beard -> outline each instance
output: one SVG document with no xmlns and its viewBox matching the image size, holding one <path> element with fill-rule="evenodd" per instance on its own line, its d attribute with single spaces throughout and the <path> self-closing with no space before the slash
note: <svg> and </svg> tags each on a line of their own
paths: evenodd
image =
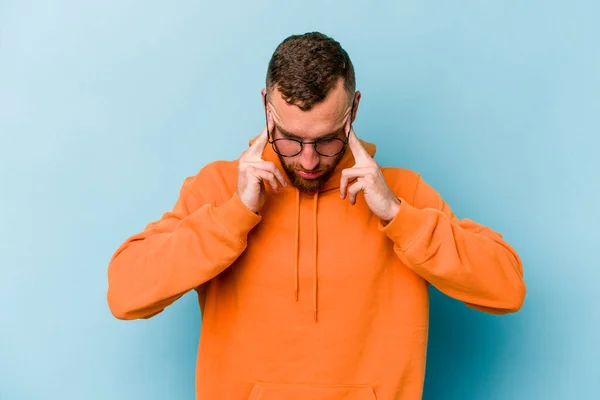
<svg viewBox="0 0 600 400">
<path fill-rule="evenodd" d="M 345 152 L 344 150 L 341 154 L 337 155 L 334 161 L 331 165 L 324 165 L 318 164 L 313 170 L 309 171 L 305 170 L 299 163 L 288 163 L 283 156 L 278 156 L 283 167 L 284 171 L 288 177 L 292 185 L 297 188 L 302 192 L 309 194 L 313 194 L 319 191 L 331 177 Z M 305 179 L 296 172 L 297 170 L 308 172 L 321 172 L 321 175 L 314 179 Z"/>
</svg>

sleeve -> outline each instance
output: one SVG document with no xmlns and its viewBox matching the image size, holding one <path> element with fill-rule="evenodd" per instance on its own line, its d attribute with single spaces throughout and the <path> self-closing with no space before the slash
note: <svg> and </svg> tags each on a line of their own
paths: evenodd
<svg viewBox="0 0 600 400">
<path fill-rule="evenodd" d="M 116 318 L 127 320 L 152 317 L 189 291 L 198 287 L 213 278 L 233 263 L 245 251 L 247 244 L 247 236 L 251 229 L 259 223 L 261 217 L 247 208 L 235 193 L 227 200 L 218 206 L 198 196 L 192 191 L 192 187 L 206 188 L 212 185 L 205 177 L 207 172 L 201 172 L 195 177 L 187 178 L 182 186 L 179 197 L 171 211 L 164 214 L 160 220 L 148 224 L 143 231 L 132 236 L 119 246 L 109 262 L 107 299 L 110 310 Z"/>
<path fill-rule="evenodd" d="M 482 311 L 495 314 L 502 314 L 518 311 L 522 306 L 526 293 L 526 288 L 523 278 L 523 266 L 518 254 L 502 237 L 499 233 L 468 219 L 459 220 L 437 192 L 419 176 L 417 180 L 413 204 L 400 197 L 401 205 L 398 213 L 390 223 L 379 227 L 394 243 L 394 251 L 403 263 L 443 293 L 458 300 L 465 302 L 467 306 Z"/>
</svg>

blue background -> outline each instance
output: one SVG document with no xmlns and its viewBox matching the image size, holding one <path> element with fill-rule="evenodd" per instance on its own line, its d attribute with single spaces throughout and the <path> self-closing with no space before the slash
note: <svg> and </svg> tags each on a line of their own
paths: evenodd
<svg viewBox="0 0 600 400">
<path fill-rule="evenodd" d="M 378 162 L 417 170 L 441 193 L 458 215 L 479 221 L 502 233 L 523 257 L 528 293 L 525 305 L 518 314 L 499 317 L 476 312 L 432 289 L 431 331 L 424 399 L 597 399 L 600 392 L 600 297 L 597 291 L 600 268 L 598 259 L 600 168 L 597 152 L 600 144 L 600 5 L 592 1 L 308 1 L 296 2 L 108 1 L 0 1 L 0 280 L 0 399 L 193 399 L 195 365 L 200 324 L 196 296 L 189 294 L 152 320 L 125 322 L 112 318 L 106 303 L 106 268 L 110 257 L 121 242 L 172 207 L 184 178 L 214 159 L 235 159 L 264 125 L 260 94 L 268 61 L 277 44 L 290 34 L 318 30 L 337 38 L 352 56 L 363 97 L 355 126 L 358 136 L 378 144 Z"/>
</svg>

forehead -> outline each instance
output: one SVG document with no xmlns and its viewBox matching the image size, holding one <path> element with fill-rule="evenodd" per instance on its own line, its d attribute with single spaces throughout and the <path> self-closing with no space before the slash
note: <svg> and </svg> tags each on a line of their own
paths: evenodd
<svg viewBox="0 0 600 400">
<path fill-rule="evenodd" d="M 304 111 L 295 105 L 288 104 L 281 96 L 281 93 L 274 88 L 269 95 L 269 109 L 276 125 L 291 134 L 306 139 L 313 139 L 336 132 L 343 128 L 350 111 L 347 94 L 344 89 L 342 83 L 341 88 L 339 84 L 330 92 L 324 101 L 314 106 L 309 111 Z"/>
</svg>

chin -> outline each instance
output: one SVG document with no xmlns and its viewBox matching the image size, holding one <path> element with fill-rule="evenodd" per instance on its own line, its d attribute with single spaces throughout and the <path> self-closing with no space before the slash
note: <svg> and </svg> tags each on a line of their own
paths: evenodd
<svg viewBox="0 0 600 400">
<path fill-rule="evenodd" d="M 308 194 L 314 194 L 318 192 L 321 188 L 323 184 L 307 184 L 303 182 L 299 184 L 298 183 L 297 188 L 301 191 Z"/>
<path fill-rule="evenodd" d="M 295 169 L 300 167 L 296 164 L 288 164 L 282 159 L 282 166 L 292 185 L 302 192 L 311 195 L 317 193 L 324 185 L 330 177 L 333 171 L 333 167 L 325 168 L 322 174 L 314 179 L 306 179 L 295 172 Z"/>
<path fill-rule="evenodd" d="M 298 175 L 294 174 L 294 178 L 292 181 L 294 186 L 304 193 L 309 194 L 314 194 L 318 192 L 324 185 L 329 178 L 329 174 L 327 172 L 315 179 L 305 179 Z"/>
</svg>

